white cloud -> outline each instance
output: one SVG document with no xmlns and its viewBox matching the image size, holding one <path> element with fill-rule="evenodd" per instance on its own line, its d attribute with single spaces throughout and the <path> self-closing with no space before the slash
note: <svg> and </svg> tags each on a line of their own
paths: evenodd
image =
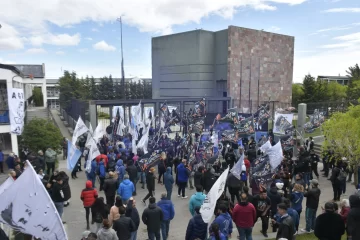
<svg viewBox="0 0 360 240">
<path fill-rule="evenodd" d="M 145 32 L 155 32 L 159 33 L 170 32 L 174 25 L 181 25 L 189 23 L 199 23 L 203 18 L 214 14 L 226 18 L 231 18 L 238 9 L 246 7 L 262 11 L 271 10 L 276 10 L 275 4 L 297 5 L 307 1 L 308 0 L 224 0 L 220 1 L 216 0 L 174 0 L 170 1 L 158 0 L 125 0 L 121 1 L 107 0 L 103 0 L 100 8 L 97 0 L 79 0 L 75 1 L 63 0 L 60 5 L 60 0 L 49 1 L 47 0 L 37 0 L 37 5 L 42 7 L 34 8 L 31 1 L 21 1 L 20 5 L 18 0 L 1 0 L 5 2 L 1 8 L 0 20 L 5 20 L 10 24 L 19 25 L 33 30 L 46 27 L 47 23 L 54 24 L 61 27 L 78 24 L 87 21 L 92 21 L 98 23 L 114 22 L 119 16 L 123 16 L 123 20 L 125 24 L 132 25 Z M 28 13 L 31 8 L 31 14 Z M 63 16 L 66 11 L 66 17 Z"/>
<path fill-rule="evenodd" d="M 270 32 L 277 32 L 281 30 L 282 29 L 276 26 L 272 26 L 267 30 Z"/>
<path fill-rule="evenodd" d="M 93 45 L 93 48 L 97 50 L 108 51 L 114 51 L 117 49 L 113 46 L 108 44 L 104 41 L 101 41 Z"/>
<path fill-rule="evenodd" d="M 78 45 L 81 39 L 79 34 L 78 33 L 71 36 L 72 35 L 64 34 L 60 34 L 56 35 L 48 33 L 48 34 L 41 35 L 35 36 L 29 38 L 30 41 L 33 46 L 41 46 L 42 44 L 46 44 L 60 46 L 73 46 Z"/>
<path fill-rule="evenodd" d="M 335 40 L 350 41 L 356 41 L 360 40 L 360 32 L 356 32 L 358 33 L 347 34 L 349 35 L 339 36 L 334 38 Z"/>
<path fill-rule="evenodd" d="M 31 48 L 27 50 L 26 49 L 26 53 L 31 54 L 40 54 L 47 53 L 45 52 L 47 51 L 42 48 Z"/>
<path fill-rule="evenodd" d="M 89 50 L 86 48 L 82 48 L 77 50 L 79 51 L 77 52 L 83 52 L 81 53 L 86 52 Z"/>
<path fill-rule="evenodd" d="M 329 44 L 321 46 L 320 48 L 330 49 L 337 48 L 341 48 L 348 47 L 352 45 L 351 43 L 340 43 L 336 44 Z"/>
<path fill-rule="evenodd" d="M 326 10 L 323 12 L 332 13 L 360 13 L 360 8 L 334 8 Z"/>
<path fill-rule="evenodd" d="M 97 32 L 100 31 L 96 28 L 92 28 L 91 31 L 93 32 Z"/>
<path fill-rule="evenodd" d="M 345 25 L 332 27 L 328 28 L 320 29 L 315 32 L 309 35 L 315 35 L 326 32 L 335 31 L 339 31 L 351 29 L 357 26 L 360 26 L 360 23 L 358 22 L 354 23 L 353 23 Z"/>
<path fill-rule="evenodd" d="M 57 55 L 64 55 L 66 53 L 63 51 L 58 51 L 54 53 Z"/>
<path fill-rule="evenodd" d="M 90 37 L 86 37 L 85 39 L 90 41 L 94 40 Z"/>
<path fill-rule="evenodd" d="M 20 35 L 18 31 L 13 27 L 7 24 L 1 23 L 2 26 L 0 30 L 0 50 L 15 50 L 22 49 L 24 46 L 23 40 L 24 40 Z"/>
<path fill-rule="evenodd" d="M 16 62 L 2 59 L 1 57 L 0 59 L 0 63 L 3 64 L 16 64 Z"/>
</svg>

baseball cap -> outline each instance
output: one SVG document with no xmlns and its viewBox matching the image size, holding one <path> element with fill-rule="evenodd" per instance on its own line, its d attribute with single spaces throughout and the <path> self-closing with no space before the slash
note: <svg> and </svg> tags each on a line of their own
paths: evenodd
<svg viewBox="0 0 360 240">
<path fill-rule="evenodd" d="M 320 184 L 319 183 L 317 179 L 312 179 L 311 181 L 310 179 L 310 184 L 316 185 Z"/>
</svg>

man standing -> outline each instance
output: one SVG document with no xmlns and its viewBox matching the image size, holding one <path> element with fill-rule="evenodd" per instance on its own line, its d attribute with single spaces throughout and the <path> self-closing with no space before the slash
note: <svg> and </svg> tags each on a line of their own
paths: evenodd
<svg viewBox="0 0 360 240">
<path fill-rule="evenodd" d="M 148 193 L 142 201 L 145 205 L 146 204 L 146 200 L 151 197 L 153 197 L 153 196 L 155 189 L 155 177 L 154 175 L 155 169 L 153 166 L 149 171 L 146 176 L 146 181 L 148 192 Z"/>
<path fill-rule="evenodd" d="M 304 193 L 304 197 L 306 197 L 307 198 L 306 203 L 306 210 L 305 214 L 306 222 L 306 227 L 305 229 L 301 229 L 301 231 L 309 233 L 314 231 L 315 227 L 316 213 L 318 208 L 321 191 L 318 187 L 318 180 L 314 179 L 313 178 L 310 182 L 311 186 L 311 189 L 310 189 Z"/>
<path fill-rule="evenodd" d="M 161 224 L 163 220 L 164 219 L 162 210 L 158 207 L 156 205 L 156 199 L 152 196 L 149 200 L 150 204 L 149 204 L 148 208 L 145 209 L 142 215 L 142 220 L 145 225 L 147 225 L 147 229 L 148 235 L 149 240 L 154 240 L 156 237 L 156 240 L 160 240 L 160 232 Z"/>
<path fill-rule="evenodd" d="M 130 217 L 126 217 L 125 215 L 126 211 L 124 207 L 122 205 L 119 209 L 120 218 L 114 221 L 113 224 L 113 229 L 116 231 L 118 239 L 121 240 L 129 240 L 131 237 L 131 232 L 135 231 L 136 228 L 134 223 L 132 219 Z"/>
<path fill-rule="evenodd" d="M 255 208 L 252 204 L 248 202 L 248 199 L 246 193 L 242 193 L 240 197 L 240 201 L 235 207 L 233 211 L 232 217 L 235 223 L 239 233 L 240 239 L 241 240 L 252 240 L 252 229 L 254 225 L 256 218 L 256 212 Z"/>
<path fill-rule="evenodd" d="M 174 182 L 174 178 L 172 174 L 172 170 L 171 167 L 167 167 L 167 169 L 164 175 L 164 182 L 165 188 L 167 192 L 167 199 L 170 200 L 171 200 L 172 191 Z"/>
<path fill-rule="evenodd" d="M 267 193 L 265 189 L 261 189 L 259 195 L 254 196 L 253 201 L 253 205 L 255 206 L 257 214 L 256 219 L 261 218 L 262 224 L 262 228 L 261 233 L 265 236 L 263 237 L 268 237 L 267 231 L 269 223 L 269 216 L 270 210 L 269 212 L 271 205 L 271 201 L 269 197 L 267 197 Z"/>
<path fill-rule="evenodd" d="M 45 160 L 47 168 L 47 174 L 49 175 L 53 174 L 53 173 L 55 169 L 56 153 L 56 152 L 49 147 L 48 147 L 45 153 Z"/>
<path fill-rule="evenodd" d="M 217 216 L 213 222 L 212 225 L 215 223 L 218 224 L 220 232 L 228 239 L 231 238 L 232 230 L 233 229 L 232 220 L 230 215 L 228 212 L 228 207 L 224 204 L 220 204 L 218 211 L 218 215 Z"/>
<path fill-rule="evenodd" d="M 165 240 L 168 238 L 169 232 L 170 221 L 174 218 L 175 212 L 173 203 L 169 200 L 167 198 L 167 193 L 162 193 L 161 195 L 161 199 L 157 204 L 158 207 L 160 207 L 163 213 L 163 219 L 161 223 L 161 227 L 162 239 Z"/>
<path fill-rule="evenodd" d="M 207 234 L 208 224 L 203 221 L 200 211 L 200 207 L 196 207 L 195 210 L 195 214 L 191 220 L 189 221 L 186 232 L 185 240 L 191 240 L 202 239 L 200 240 L 206 239 Z"/>
<path fill-rule="evenodd" d="M 189 210 L 192 216 L 196 215 L 195 214 L 195 208 L 197 207 L 201 207 L 204 201 L 206 196 L 203 192 L 202 186 L 196 186 L 196 193 L 191 196 L 189 203 Z"/>
<path fill-rule="evenodd" d="M 64 207 L 64 201 L 63 184 L 63 180 L 61 176 L 57 176 L 56 181 L 53 185 L 52 188 L 52 194 L 51 196 L 60 218 L 62 218 L 63 211 Z"/>
<path fill-rule="evenodd" d="M 124 176 L 124 180 L 120 183 L 120 185 L 118 189 L 118 195 L 120 195 L 124 204 L 127 204 L 127 201 L 132 197 L 133 193 L 135 190 L 134 184 L 129 180 L 129 176 L 127 174 Z"/>
<path fill-rule="evenodd" d="M 280 218 L 279 222 L 277 222 L 274 220 L 272 220 L 272 221 L 274 225 L 278 225 L 278 229 L 276 237 L 276 239 L 280 239 L 282 238 L 291 240 L 292 238 L 293 240 L 294 232 L 294 223 L 292 219 L 288 214 L 287 212 L 287 208 L 286 204 L 282 203 L 279 203 L 277 209 L 278 207 L 278 212 L 280 216 Z"/>
<path fill-rule="evenodd" d="M 332 202 L 327 202 L 325 205 L 325 212 L 318 216 L 316 220 L 314 233 L 316 237 L 320 240 L 329 240 L 327 239 L 336 240 L 341 240 L 341 236 L 345 233 L 345 224 L 342 218 L 339 214 L 335 212 L 334 205 Z"/>
<path fill-rule="evenodd" d="M 184 158 L 177 168 L 177 175 L 178 193 L 178 197 L 182 197 L 182 199 L 186 199 L 188 197 L 186 196 L 185 195 L 185 191 L 186 185 L 188 181 L 189 177 L 188 173 L 188 169 L 185 167 L 186 161 Z"/>
<path fill-rule="evenodd" d="M 330 179 L 332 183 L 333 191 L 334 194 L 333 201 L 340 201 L 341 191 L 342 193 L 341 184 L 341 180 L 339 177 L 341 176 L 342 172 L 341 168 L 341 164 L 342 163 L 338 162 L 336 163 L 336 167 L 333 168 Z"/>
<path fill-rule="evenodd" d="M 129 160 L 127 166 L 126 170 L 128 174 L 129 178 L 129 179 L 133 184 L 135 188 L 134 193 L 133 191 L 133 196 L 136 196 L 136 190 L 137 174 L 137 168 L 134 164 L 133 160 Z"/>
<path fill-rule="evenodd" d="M 116 192 L 118 188 L 118 184 L 117 179 L 114 178 L 114 172 L 109 172 L 109 178 L 105 180 L 103 187 L 106 199 L 106 202 L 109 208 L 113 206 L 115 201 Z"/>
</svg>

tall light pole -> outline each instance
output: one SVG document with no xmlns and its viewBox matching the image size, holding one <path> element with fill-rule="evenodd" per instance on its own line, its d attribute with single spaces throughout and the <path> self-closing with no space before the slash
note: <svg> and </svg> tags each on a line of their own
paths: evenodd
<svg viewBox="0 0 360 240">
<path fill-rule="evenodd" d="M 123 50 L 123 46 L 122 29 L 122 20 L 121 15 L 118 19 L 117 17 L 117 21 L 119 21 L 120 25 L 120 29 L 121 51 L 121 78 L 122 92 L 122 96 L 124 100 L 126 98 L 125 93 L 125 76 L 124 67 Z"/>
</svg>

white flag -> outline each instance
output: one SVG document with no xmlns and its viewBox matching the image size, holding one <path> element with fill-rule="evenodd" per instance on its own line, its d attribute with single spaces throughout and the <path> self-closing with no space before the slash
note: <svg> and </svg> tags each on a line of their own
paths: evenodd
<svg viewBox="0 0 360 240">
<path fill-rule="evenodd" d="M 0 186 L 0 194 L 1 194 L 13 184 L 14 180 L 11 176 L 7 178 L 5 182 L 3 182 Z"/>
<path fill-rule="evenodd" d="M 83 134 L 87 132 L 88 130 L 89 132 L 89 130 L 82 120 L 80 116 L 79 117 L 79 118 L 77 122 L 76 127 L 75 127 L 72 139 L 72 143 L 75 145 L 78 138 L 79 137 Z"/>
<path fill-rule="evenodd" d="M 91 141 L 91 144 L 89 150 L 88 160 L 92 161 L 95 158 L 100 155 L 100 153 L 98 149 L 97 144 L 94 139 L 91 139 L 90 143 Z"/>
<path fill-rule="evenodd" d="M 214 210 L 218 199 L 224 191 L 227 178 L 229 171 L 229 166 L 220 176 L 214 184 L 211 189 L 208 193 L 201 207 L 200 211 L 202 218 L 205 223 L 209 223 L 211 220 L 214 214 Z"/>
<path fill-rule="evenodd" d="M 40 179 L 29 162 L 27 161 L 28 166 L 16 181 L 0 195 L 0 221 L 5 224 L 23 233 L 28 234 L 43 240 L 66 240 L 68 239 L 60 217 L 49 195 Z"/>
<path fill-rule="evenodd" d="M 234 176 L 240 180 L 241 176 L 242 168 L 244 161 L 244 153 L 243 153 L 240 158 L 230 171 Z"/>
<path fill-rule="evenodd" d="M 8 88 L 8 102 L 9 110 L 10 124 L 10 128 L 11 134 L 20 135 L 21 135 L 24 126 L 25 108 L 24 92 L 22 88 Z M 5 101 L 2 98 L 1 101 Z"/>
<path fill-rule="evenodd" d="M 137 145 L 138 150 L 139 149 L 142 149 L 145 155 L 146 154 L 148 153 L 147 149 L 149 137 L 149 131 L 150 127 L 147 128 L 142 130 L 146 131 L 144 135 L 142 136 Z"/>
<path fill-rule="evenodd" d="M 271 148 L 267 150 L 267 153 L 269 157 L 270 164 L 273 170 L 280 165 L 280 164 L 283 159 L 283 153 L 280 141 L 279 139 L 279 142 Z"/>
<path fill-rule="evenodd" d="M 91 123 L 89 125 L 89 132 L 87 136 L 87 140 L 85 146 L 85 147 L 89 147 L 90 145 L 90 139 L 92 139 L 92 136 L 94 132 L 93 133 L 93 129 Z"/>
<path fill-rule="evenodd" d="M 272 148 L 272 146 L 269 140 L 267 142 L 263 144 L 260 148 L 261 152 L 265 153 L 268 149 Z"/>
<path fill-rule="evenodd" d="M 99 139 L 103 138 L 104 134 L 105 136 L 105 131 L 102 125 L 103 124 L 98 124 L 98 125 L 95 130 L 93 136 L 94 140 L 95 138 L 96 144 L 99 140 Z"/>
</svg>

